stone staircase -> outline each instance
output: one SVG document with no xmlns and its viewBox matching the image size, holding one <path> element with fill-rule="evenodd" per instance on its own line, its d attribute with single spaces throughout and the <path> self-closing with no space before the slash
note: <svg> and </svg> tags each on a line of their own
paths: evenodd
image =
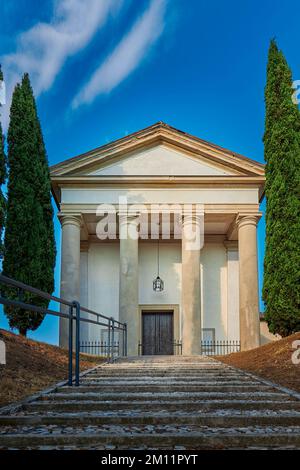
<svg viewBox="0 0 300 470">
<path fill-rule="evenodd" d="M 207 357 L 153 356 L 121 360 L 114 364 L 104 364 L 82 375 L 80 387 L 69 387 L 63 384 L 32 399 L 17 407 L 10 407 L 0 410 L 0 449 L 143 449 L 251 449 L 300 449 L 300 395 Z"/>
</svg>

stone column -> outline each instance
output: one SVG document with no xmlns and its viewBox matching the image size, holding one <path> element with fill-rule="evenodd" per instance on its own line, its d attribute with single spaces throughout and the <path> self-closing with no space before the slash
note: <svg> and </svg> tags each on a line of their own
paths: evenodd
<svg viewBox="0 0 300 470">
<path fill-rule="evenodd" d="M 130 357 L 138 355 L 138 344 L 140 335 L 138 318 L 139 312 L 139 290 L 138 279 L 139 275 L 138 270 L 138 236 L 137 232 L 138 216 L 127 215 L 127 216 L 119 215 L 120 258 L 120 268 L 119 291 L 119 321 L 127 324 L 127 353 Z"/>
<path fill-rule="evenodd" d="M 79 300 L 80 296 L 80 238 L 81 216 L 77 215 L 63 215 L 61 218 L 62 231 L 61 246 L 61 272 L 60 295 L 64 299 L 70 301 Z M 59 342 L 60 346 L 66 348 L 68 347 L 69 328 L 68 320 L 63 318 L 60 319 Z M 65 313 L 69 311 L 67 307 L 61 305 L 61 311 Z"/>
<path fill-rule="evenodd" d="M 200 287 L 201 283 L 200 276 L 200 247 L 193 247 L 193 242 L 187 233 L 199 228 L 198 219 L 192 216 L 184 216 L 182 230 L 182 343 L 184 355 L 195 355 L 200 354 L 201 350 L 201 291 Z"/>
<path fill-rule="evenodd" d="M 255 215 L 239 215 L 237 219 L 238 231 L 239 261 L 239 300 L 240 322 L 240 332 L 241 350 L 248 350 L 260 346 L 260 330 L 259 309 L 258 286 L 258 272 L 257 249 L 257 238 L 256 229 L 259 216 Z"/>
</svg>

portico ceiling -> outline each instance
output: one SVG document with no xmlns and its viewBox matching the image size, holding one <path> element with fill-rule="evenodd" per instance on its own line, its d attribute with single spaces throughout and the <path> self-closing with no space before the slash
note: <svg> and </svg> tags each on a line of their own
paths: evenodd
<svg viewBox="0 0 300 470">
<path fill-rule="evenodd" d="M 231 233 L 231 227 L 235 225 L 236 213 L 230 214 L 205 214 L 204 219 L 204 233 L 208 236 L 223 236 L 227 238 L 236 239 L 236 234 Z M 90 240 L 97 241 L 96 228 L 98 223 L 103 217 L 98 217 L 94 214 L 82 214 L 82 219 L 81 240 Z M 171 240 L 173 240 L 174 226 L 174 214 L 170 214 L 170 226 Z M 160 213 L 159 220 L 159 226 L 160 238 L 162 238 L 162 218 Z M 116 217 L 116 231 L 118 239 L 119 227 L 119 219 L 117 214 Z M 148 229 L 149 241 L 150 239 L 150 215 L 148 218 Z"/>
</svg>

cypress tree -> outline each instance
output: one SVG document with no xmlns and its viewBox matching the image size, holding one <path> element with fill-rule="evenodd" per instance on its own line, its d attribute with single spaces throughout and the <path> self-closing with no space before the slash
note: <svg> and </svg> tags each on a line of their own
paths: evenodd
<svg viewBox="0 0 300 470">
<path fill-rule="evenodd" d="M 7 221 L 5 235 L 5 252 L 3 266 L 3 274 L 49 293 L 54 291 L 54 271 L 56 251 L 55 246 L 53 223 L 53 212 L 50 193 L 50 179 L 47 158 L 40 124 L 37 113 L 35 101 L 28 74 L 25 74 L 21 85 L 17 84 L 13 94 L 10 116 L 10 123 L 8 133 L 8 163 L 9 169 L 8 188 Z M 27 330 L 35 330 L 42 322 L 45 315 L 6 305 L 5 312 L 9 320 L 10 327 L 17 328 L 22 335 L 26 335 Z M 22 298 L 24 302 L 47 307 L 48 301 L 29 293 L 24 293 Z M 18 293 L 13 289 L 6 289 L 6 295 L 10 298 L 18 298 Z"/>
<path fill-rule="evenodd" d="M 2 238 L 5 221 L 6 200 L 2 191 L 2 186 L 5 182 L 6 176 L 6 157 L 4 147 L 4 137 L 3 135 L 1 121 L 0 122 L 0 258 L 3 254 L 3 247 Z M 3 81 L 3 73 L 0 64 L 0 82 Z M 1 103 L 0 105 L 0 112 L 1 110 Z"/>
<path fill-rule="evenodd" d="M 298 107 L 292 100 L 292 75 L 283 53 L 279 51 L 276 42 L 272 39 L 269 50 L 265 94 L 266 115 L 264 140 L 266 168 L 266 248 L 264 264 L 264 276 L 263 297 L 266 308 L 266 318 L 271 332 L 286 336 L 300 330 L 300 119 Z"/>
</svg>

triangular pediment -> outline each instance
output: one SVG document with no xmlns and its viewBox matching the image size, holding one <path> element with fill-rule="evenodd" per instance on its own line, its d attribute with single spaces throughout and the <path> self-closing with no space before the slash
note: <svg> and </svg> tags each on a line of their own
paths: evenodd
<svg viewBox="0 0 300 470">
<path fill-rule="evenodd" d="M 118 140 L 81 155 L 72 158 L 51 167 L 51 177 L 74 176 L 99 177 L 154 176 L 216 176 L 264 176 L 264 166 L 255 161 L 175 129 L 163 123 L 158 123 L 154 125 Z"/>
<path fill-rule="evenodd" d="M 116 162 L 103 164 L 88 172 L 87 176 L 162 176 L 166 175 L 171 176 L 209 176 L 207 175 L 218 176 L 233 175 L 237 172 L 225 170 L 225 167 L 211 164 L 198 158 L 192 157 L 174 149 L 163 145 L 157 145 L 152 148 L 139 151 L 129 156 L 125 156 Z"/>
</svg>

